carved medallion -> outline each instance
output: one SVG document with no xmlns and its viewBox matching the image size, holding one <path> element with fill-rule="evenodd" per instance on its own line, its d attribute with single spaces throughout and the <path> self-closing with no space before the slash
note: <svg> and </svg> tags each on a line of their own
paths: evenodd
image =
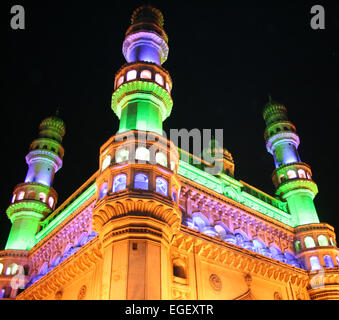
<svg viewBox="0 0 339 320">
<path fill-rule="evenodd" d="M 282 298 L 279 292 L 275 292 L 274 295 L 274 300 L 282 300 Z"/>
<path fill-rule="evenodd" d="M 78 294 L 78 300 L 83 300 L 85 298 L 87 290 L 87 288 L 84 284 L 84 286 L 82 286 Z"/>
<path fill-rule="evenodd" d="M 211 286 L 214 290 L 219 291 L 222 289 L 222 282 L 219 276 L 215 274 L 212 274 L 210 277 L 209 281 Z"/>
</svg>

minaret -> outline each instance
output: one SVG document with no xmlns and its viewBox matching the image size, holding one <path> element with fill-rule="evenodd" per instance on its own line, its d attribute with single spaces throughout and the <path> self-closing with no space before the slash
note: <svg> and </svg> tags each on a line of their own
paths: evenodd
<svg viewBox="0 0 339 320">
<path fill-rule="evenodd" d="M 130 130 L 138 130 L 151 131 L 162 135 L 162 122 L 170 115 L 173 103 L 171 97 L 172 81 L 168 71 L 161 66 L 166 60 L 168 55 L 168 38 L 163 28 L 164 21 L 162 13 L 157 9 L 146 5 L 136 9 L 132 15 L 131 24 L 126 33 L 126 37 L 123 46 L 123 54 L 127 62 L 116 74 L 115 79 L 115 90 L 112 97 L 112 108 L 120 120 L 119 132 L 124 132 Z"/>
<path fill-rule="evenodd" d="M 149 6 L 143 6 L 133 11 L 132 24 L 128 29 L 123 46 L 123 52 L 128 63 L 123 66 L 116 74 L 115 87 L 111 106 L 120 119 L 120 130 L 100 148 L 100 174 L 96 177 L 97 199 L 92 215 L 93 230 L 97 232 L 104 252 L 102 266 L 103 273 L 102 282 L 103 289 L 101 299 L 156 300 L 170 298 L 167 281 L 172 275 L 170 252 L 170 245 L 181 224 L 181 212 L 179 206 L 180 181 L 177 175 L 179 163 L 179 155 L 177 147 L 162 135 L 162 123 L 171 112 L 172 104 L 170 93 L 172 83 L 169 74 L 161 65 L 166 59 L 168 52 L 167 37 L 163 29 L 163 16 L 159 10 Z"/>
<path fill-rule="evenodd" d="M 287 201 L 290 212 L 295 226 L 320 222 L 313 200 L 318 191 L 317 185 L 312 179 L 312 174 L 310 166 L 305 163 L 301 162 L 298 152 L 298 148 L 300 141 L 299 137 L 296 132 L 296 127 L 288 120 L 286 107 L 284 105 L 270 101 L 266 106 L 264 110 L 263 115 L 266 125 L 265 136 L 267 151 L 273 155 L 276 168 L 272 175 L 273 183 L 277 189 L 276 194 Z"/>
<path fill-rule="evenodd" d="M 277 189 L 276 194 L 287 201 L 289 210 L 292 216 L 295 237 L 294 242 L 294 247 L 297 257 L 302 260 L 305 267 L 309 272 L 310 280 L 308 285 L 308 289 L 311 299 L 318 300 L 338 300 L 339 296 L 338 286 L 333 281 L 334 277 L 338 277 L 338 268 L 334 268 L 334 261 L 336 261 L 337 251 L 334 228 L 326 223 L 320 223 L 313 201 L 314 198 L 318 191 L 316 183 L 312 179 L 312 174 L 310 166 L 301 161 L 297 150 L 300 142 L 295 126 L 288 120 L 286 107 L 281 104 L 269 101 L 264 110 L 263 116 L 266 123 L 265 137 L 267 150 L 273 155 L 276 168 L 272 176 L 273 182 Z"/>
<path fill-rule="evenodd" d="M 34 244 L 34 237 L 39 227 L 39 222 L 53 210 L 57 201 L 58 196 L 52 185 L 55 173 L 62 167 L 62 162 L 64 150 L 61 144 L 65 131 L 65 126 L 63 121 L 56 115 L 47 118 L 41 122 L 40 127 L 39 137 L 32 142 L 30 146 L 29 152 L 26 157 L 26 161 L 28 165 L 28 171 L 24 182 L 16 186 L 13 193 L 12 203 L 7 210 L 7 214 L 12 223 L 12 226 L 6 246 L 6 250 L 29 250 Z"/>
</svg>

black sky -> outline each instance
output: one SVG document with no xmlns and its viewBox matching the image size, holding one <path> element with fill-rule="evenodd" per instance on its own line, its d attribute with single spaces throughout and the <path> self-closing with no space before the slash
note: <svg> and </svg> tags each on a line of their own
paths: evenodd
<svg viewBox="0 0 339 320">
<path fill-rule="evenodd" d="M 164 13 L 165 29 L 169 37 L 170 54 L 164 66 L 171 74 L 174 84 L 172 93 L 174 104 L 171 116 L 163 126 L 168 133 L 170 128 L 224 128 L 224 146 L 232 153 L 236 165 L 235 176 L 270 194 L 274 193 L 271 177 L 274 166 L 272 157 L 266 151 L 263 135 L 265 124 L 262 118 L 262 111 L 270 93 L 275 100 L 287 105 L 290 120 L 296 125 L 301 141 L 299 149 L 302 161 L 311 165 L 314 180 L 318 183 L 319 193 L 315 201 L 320 220 L 339 228 L 338 210 L 336 206 L 338 174 L 337 155 L 338 138 L 337 111 L 339 104 L 338 42 L 339 36 L 339 1 L 223 1 L 148 1 Z M 121 50 L 125 32 L 129 25 L 132 11 L 144 2 L 125 0 L 100 3 L 91 1 L 16 1 L 1 3 L 1 52 L 1 75 L 3 84 L 1 88 L 1 131 L 3 171 L 0 199 L 0 248 L 4 248 L 10 226 L 5 212 L 11 200 L 13 188 L 24 180 L 27 168 L 25 158 L 31 141 L 37 137 L 39 122 L 59 109 L 68 129 L 63 144 L 65 148 L 64 166 L 56 175 L 54 186 L 59 194 L 59 205 L 98 169 L 99 147 L 118 130 L 118 120 L 110 107 L 115 72 L 125 63 Z M 10 29 L 10 7 L 15 4 L 22 4 L 26 11 L 26 29 L 19 31 Z M 312 30 L 310 8 L 316 4 L 324 5 L 326 15 L 326 30 Z"/>
</svg>

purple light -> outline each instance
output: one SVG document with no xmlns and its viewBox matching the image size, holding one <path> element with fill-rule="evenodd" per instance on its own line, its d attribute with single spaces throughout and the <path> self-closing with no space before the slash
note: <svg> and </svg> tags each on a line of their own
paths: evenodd
<svg viewBox="0 0 339 320">
<path fill-rule="evenodd" d="M 142 31 L 128 35 L 124 42 L 123 47 L 123 53 L 125 58 L 128 63 L 139 61 L 142 61 L 154 63 L 160 65 L 167 59 L 168 51 L 168 46 L 162 37 L 158 35 L 154 32 Z"/>
<path fill-rule="evenodd" d="M 160 65 L 160 59 L 159 54 L 157 48 L 153 46 L 146 42 L 147 43 L 141 43 L 134 47 L 131 51 L 128 57 L 128 62 L 142 61 L 155 63 L 159 65 Z"/>
</svg>

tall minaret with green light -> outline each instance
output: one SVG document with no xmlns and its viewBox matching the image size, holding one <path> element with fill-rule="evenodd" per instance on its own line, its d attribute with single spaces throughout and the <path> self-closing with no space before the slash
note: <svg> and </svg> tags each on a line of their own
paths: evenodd
<svg viewBox="0 0 339 320">
<path fill-rule="evenodd" d="M 171 96 L 172 82 L 170 75 L 161 65 L 166 61 L 168 54 L 168 38 L 163 28 L 164 21 L 162 13 L 158 9 L 145 5 L 135 10 L 132 16 L 131 25 L 126 32 L 126 36 L 123 46 L 123 54 L 127 62 L 116 74 L 115 79 L 115 90 L 112 97 L 112 108 L 120 120 L 119 133 L 131 130 L 151 131 L 162 135 L 162 122 L 170 115 L 173 103 Z"/>
<path fill-rule="evenodd" d="M 34 238 L 38 230 L 40 221 L 50 213 L 54 209 L 58 196 L 52 185 L 55 173 L 62 167 L 62 161 L 64 154 L 64 150 L 61 144 L 65 131 L 65 123 L 56 115 L 47 118 L 41 122 L 40 127 L 39 137 L 32 142 L 30 146 L 29 152 L 26 157 L 28 168 L 27 174 L 24 183 L 18 184 L 15 188 L 13 194 L 12 202 L 7 211 L 8 218 L 11 220 L 12 226 L 6 246 L 5 250 L 30 250 L 34 245 Z"/>
<path fill-rule="evenodd" d="M 317 213 L 313 200 L 318 191 L 317 185 L 312 179 L 312 174 L 310 166 L 305 163 L 301 162 L 300 157 L 297 150 L 300 142 L 299 136 L 296 132 L 296 127 L 288 120 L 286 107 L 284 105 L 270 101 L 265 107 L 263 114 L 266 125 L 265 136 L 267 151 L 273 155 L 276 168 L 272 175 L 273 183 L 277 189 L 276 194 L 287 201 L 289 209 L 293 220 L 294 226 L 304 225 L 314 223 L 319 223 L 319 219 Z"/>
<path fill-rule="evenodd" d="M 164 21 L 162 13 L 157 9 L 144 4 L 132 13 L 132 24 L 128 27 L 123 45 L 123 53 L 127 62 L 115 75 L 115 89 L 112 99 L 112 108 L 120 120 L 119 132 L 108 140 L 100 149 L 99 163 L 100 167 L 99 173 L 96 177 L 96 202 L 93 208 L 92 219 L 93 230 L 98 234 L 98 238 L 102 245 L 102 252 L 111 254 L 105 254 L 102 261 L 103 271 L 102 283 L 105 283 L 105 288 L 102 292 L 102 299 L 157 300 L 168 296 L 165 282 L 173 275 L 167 264 L 171 258 L 171 243 L 180 229 L 182 216 L 179 205 L 179 197 L 181 186 L 177 173 L 179 166 L 179 152 L 175 144 L 163 135 L 162 123 L 170 115 L 173 104 L 171 94 L 172 82 L 168 72 L 160 65 L 167 59 L 168 51 L 167 36 L 163 29 Z M 119 280 L 114 280 L 116 269 L 119 269 Z"/>
</svg>

